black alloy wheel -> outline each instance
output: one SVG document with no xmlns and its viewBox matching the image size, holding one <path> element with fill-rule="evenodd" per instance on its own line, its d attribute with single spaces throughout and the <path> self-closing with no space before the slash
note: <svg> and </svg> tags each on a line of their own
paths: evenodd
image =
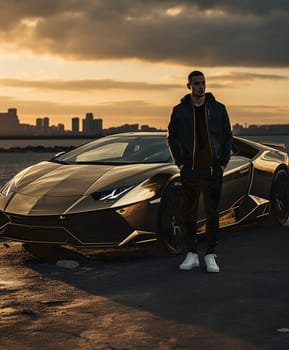
<svg viewBox="0 0 289 350">
<path fill-rule="evenodd" d="M 186 240 L 183 232 L 181 229 L 179 221 L 180 207 L 181 185 L 180 180 L 172 182 L 164 189 L 161 200 L 159 214 L 159 249 L 161 253 L 167 253 L 176 255 L 182 253 L 186 248 Z"/>
<path fill-rule="evenodd" d="M 274 176 L 271 189 L 271 200 L 270 217 L 272 222 L 276 224 L 285 224 L 288 219 L 289 213 L 289 177 L 288 172 L 284 169 L 279 169 Z"/>
</svg>

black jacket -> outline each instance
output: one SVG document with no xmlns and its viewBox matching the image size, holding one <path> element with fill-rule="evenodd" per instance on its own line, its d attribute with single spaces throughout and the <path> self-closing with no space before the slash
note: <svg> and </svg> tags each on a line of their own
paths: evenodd
<svg viewBox="0 0 289 350">
<path fill-rule="evenodd" d="M 173 157 L 177 165 L 181 165 L 194 164 L 195 140 L 196 142 L 195 118 L 194 109 L 191 102 L 191 95 L 189 93 L 181 100 L 180 104 L 176 105 L 173 109 L 168 128 L 168 143 Z M 214 96 L 210 93 L 206 93 L 205 111 L 206 123 L 208 129 L 208 133 L 211 153 L 212 167 L 218 165 L 226 166 L 230 158 L 232 142 L 232 136 L 230 122 L 225 106 L 221 103 L 215 100 Z"/>
</svg>

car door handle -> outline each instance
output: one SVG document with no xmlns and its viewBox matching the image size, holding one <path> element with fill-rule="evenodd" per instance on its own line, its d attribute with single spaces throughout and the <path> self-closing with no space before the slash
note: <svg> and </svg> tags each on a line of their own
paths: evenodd
<svg viewBox="0 0 289 350">
<path fill-rule="evenodd" d="M 245 174 L 249 172 L 249 167 L 247 167 L 239 170 L 239 174 Z"/>
</svg>

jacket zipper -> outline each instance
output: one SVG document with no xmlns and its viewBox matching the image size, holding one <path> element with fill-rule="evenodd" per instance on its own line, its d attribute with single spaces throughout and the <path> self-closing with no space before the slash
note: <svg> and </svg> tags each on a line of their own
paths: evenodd
<svg viewBox="0 0 289 350">
<path fill-rule="evenodd" d="M 196 139 L 196 122 L 195 109 L 193 105 L 193 119 L 194 135 L 193 151 L 193 156 L 192 169 L 193 171 L 195 164 L 195 155 Z"/>
<path fill-rule="evenodd" d="M 211 155 L 211 161 L 210 172 L 212 176 L 213 174 L 212 160 L 213 155 L 211 143 L 209 131 L 208 124 L 208 112 L 207 105 L 205 102 L 205 117 L 207 132 L 209 143 Z"/>
</svg>

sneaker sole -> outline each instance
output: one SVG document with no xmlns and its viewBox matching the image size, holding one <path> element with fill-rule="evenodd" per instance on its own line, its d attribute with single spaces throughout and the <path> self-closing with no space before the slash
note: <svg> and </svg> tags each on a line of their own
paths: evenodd
<svg viewBox="0 0 289 350">
<path fill-rule="evenodd" d="M 219 273 L 220 272 L 219 268 L 218 270 L 213 270 L 207 269 L 207 272 L 210 273 Z"/>
<path fill-rule="evenodd" d="M 190 267 L 191 266 L 185 267 L 183 267 L 179 266 L 179 269 L 182 270 L 190 270 L 196 267 L 199 267 L 199 264 L 195 265 L 194 265 Z"/>
</svg>

